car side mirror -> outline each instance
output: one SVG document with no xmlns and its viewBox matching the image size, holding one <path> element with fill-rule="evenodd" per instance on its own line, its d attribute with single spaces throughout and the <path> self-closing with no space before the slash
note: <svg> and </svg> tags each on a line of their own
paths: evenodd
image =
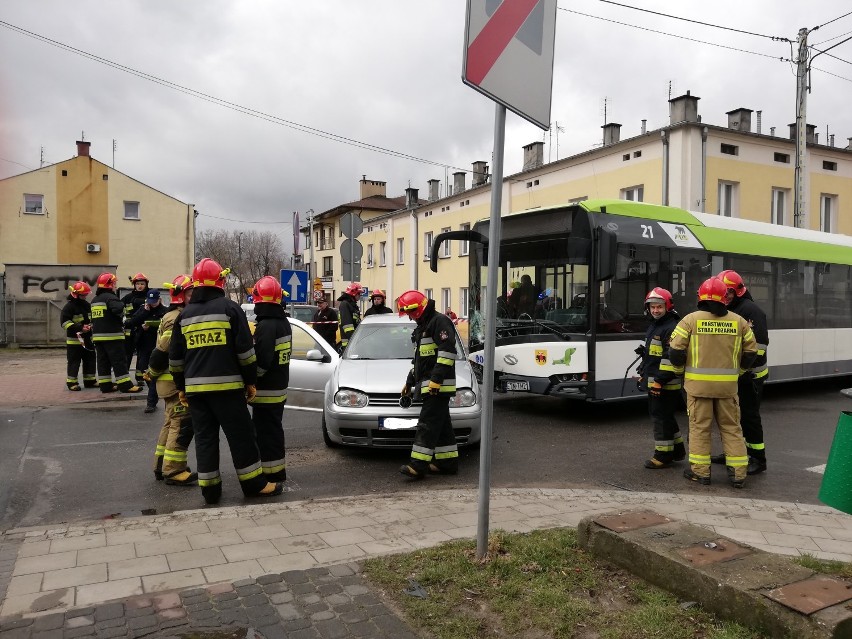
<svg viewBox="0 0 852 639">
<path fill-rule="evenodd" d="M 325 360 L 325 356 L 321 350 L 317 349 L 312 349 L 307 351 L 306 356 L 306 361 L 320 361 L 320 362 Z"/>
</svg>

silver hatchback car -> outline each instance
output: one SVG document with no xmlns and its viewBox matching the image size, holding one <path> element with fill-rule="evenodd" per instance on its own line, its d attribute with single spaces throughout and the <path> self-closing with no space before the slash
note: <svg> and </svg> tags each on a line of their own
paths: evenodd
<svg viewBox="0 0 852 639">
<path fill-rule="evenodd" d="M 408 448 L 412 445 L 421 404 L 417 398 L 409 408 L 400 407 L 400 392 L 411 366 L 414 348 L 411 337 L 416 324 L 406 317 L 398 317 L 395 313 L 365 317 L 357 328 L 326 386 L 322 424 L 324 441 L 328 446 L 347 445 L 365 447 Z M 461 445 L 475 444 L 480 440 L 481 420 L 481 398 L 479 388 L 457 333 L 455 372 L 457 391 L 450 403 L 450 412 L 457 443 Z"/>
</svg>

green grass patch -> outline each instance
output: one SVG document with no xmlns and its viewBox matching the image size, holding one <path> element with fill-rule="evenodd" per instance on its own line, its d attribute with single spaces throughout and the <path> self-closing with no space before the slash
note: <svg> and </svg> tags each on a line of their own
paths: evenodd
<svg viewBox="0 0 852 639">
<path fill-rule="evenodd" d="M 475 558 L 475 541 L 463 540 L 406 554 L 381 557 L 367 560 L 364 574 L 404 615 L 411 625 L 439 639 L 511 638 L 602 639 L 644 638 L 667 639 L 762 639 L 763 635 L 733 623 L 720 621 L 696 605 L 685 605 L 672 595 L 594 557 L 579 549 L 574 529 L 550 529 L 518 534 L 495 531 L 489 538 L 489 552 L 481 562 Z M 427 593 L 425 600 L 404 594 L 410 579 L 415 580 Z"/>
<path fill-rule="evenodd" d="M 804 554 L 800 556 L 792 559 L 795 563 L 819 573 L 834 575 L 839 577 L 852 578 L 852 564 L 845 562 L 833 560 L 821 560 L 809 554 Z"/>
</svg>

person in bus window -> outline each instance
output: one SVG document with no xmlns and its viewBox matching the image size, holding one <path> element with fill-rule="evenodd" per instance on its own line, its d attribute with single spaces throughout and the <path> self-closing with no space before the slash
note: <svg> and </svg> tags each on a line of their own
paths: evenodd
<svg viewBox="0 0 852 639">
<path fill-rule="evenodd" d="M 667 352 L 672 333 L 680 319 L 673 305 L 671 292 L 657 286 L 646 295 L 644 306 L 646 315 L 651 321 L 646 333 L 645 342 L 635 352 L 641 356 L 639 389 L 648 393 L 649 413 L 653 423 L 654 445 L 654 455 L 643 463 L 646 469 L 668 468 L 675 462 L 685 459 L 685 447 L 675 415 L 680 398 L 682 383 L 668 357 Z"/>
<path fill-rule="evenodd" d="M 533 283 L 529 275 L 525 274 L 521 276 L 520 284 L 513 294 L 513 299 L 515 302 L 518 317 L 527 316 L 523 319 L 530 319 L 533 317 L 538 299 L 538 290 Z"/>
</svg>

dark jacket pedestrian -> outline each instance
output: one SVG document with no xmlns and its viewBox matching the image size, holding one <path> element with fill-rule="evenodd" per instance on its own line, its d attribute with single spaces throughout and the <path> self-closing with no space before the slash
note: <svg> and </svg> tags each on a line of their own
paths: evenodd
<svg viewBox="0 0 852 639">
<path fill-rule="evenodd" d="M 311 324 L 315 331 L 330 345 L 335 349 L 338 347 L 337 340 L 337 333 L 339 325 L 338 314 L 336 310 L 330 306 L 326 300 L 322 299 L 317 301 L 319 307 L 313 316 Z"/>
</svg>

